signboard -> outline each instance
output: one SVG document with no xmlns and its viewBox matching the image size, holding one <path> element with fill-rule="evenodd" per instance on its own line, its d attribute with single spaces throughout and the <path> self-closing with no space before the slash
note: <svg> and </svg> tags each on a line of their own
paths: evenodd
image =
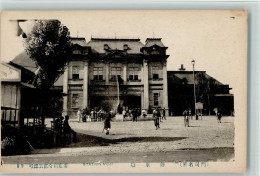
<svg viewBox="0 0 260 176">
<path fill-rule="evenodd" d="M 196 109 L 203 109 L 203 103 L 199 102 L 197 103 L 196 104 Z"/>
</svg>

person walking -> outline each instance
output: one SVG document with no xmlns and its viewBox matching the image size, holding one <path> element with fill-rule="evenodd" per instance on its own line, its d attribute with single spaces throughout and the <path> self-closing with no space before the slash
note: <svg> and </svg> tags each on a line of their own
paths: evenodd
<svg viewBox="0 0 260 176">
<path fill-rule="evenodd" d="M 164 106 L 163 110 L 163 114 L 162 112 L 163 116 L 162 120 L 164 118 L 166 121 L 166 110 Z"/>
<path fill-rule="evenodd" d="M 106 115 L 104 122 L 104 130 L 106 135 L 109 135 L 109 132 L 111 128 L 111 122 L 110 122 L 112 118 L 112 116 L 111 112 L 108 112 Z"/>
<path fill-rule="evenodd" d="M 161 116 L 160 112 L 157 107 L 153 112 L 154 122 L 156 129 L 156 131 L 159 127 L 160 129 L 160 123 L 159 125 L 160 120 L 159 120 Z"/>
<path fill-rule="evenodd" d="M 191 109 L 189 109 L 188 114 L 190 119 L 192 120 L 192 113 Z"/>
<path fill-rule="evenodd" d="M 78 123 L 82 121 L 82 116 L 80 108 L 77 112 L 77 115 Z"/>
<path fill-rule="evenodd" d="M 89 113 L 87 107 L 83 110 L 82 116 L 82 120 L 83 122 L 87 122 L 87 118 Z"/>
<path fill-rule="evenodd" d="M 94 121 L 94 109 L 92 109 L 90 113 L 90 117 L 91 121 Z"/>
<path fill-rule="evenodd" d="M 184 118 L 184 126 L 187 127 L 185 126 L 189 127 L 189 123 L 188 110 L 184 110 L 183 114 Z"/>
<path fill-rule="evenodd" d="M 137 116 L 138 112 L 136 108 L 132 110 L 133 123 L 134 121 L 137 122 Z"/>
<path fill-rule="evenodd" d="M 221 123 L 222 114 L 221 114 L 220 110 L 217 110 L 216 116 L 217 116 L 218 123 Z"/>
</svg>

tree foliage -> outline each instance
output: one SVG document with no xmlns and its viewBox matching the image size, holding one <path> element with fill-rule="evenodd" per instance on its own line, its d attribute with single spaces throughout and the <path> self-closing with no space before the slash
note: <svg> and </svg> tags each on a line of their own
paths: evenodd
<svg viewBox="0 0 260 176">
<path fill-rule="evenodd" d="M 69 31 L 67 27 L 61 24 L 61 22 L 57 20 L 37 20 L 34 26 L 32 32 L 28 36 L 25 42 L 25 49 L 27 53 L 30 57 L 36 64 L 38 68 L 38 75 L 39 81 L 37 85 L 39 88 L 46 89 L 50 88 L 64 71 L 66 65 L 71 58 L 72 49 L 72 45 Z"/>
</svg>

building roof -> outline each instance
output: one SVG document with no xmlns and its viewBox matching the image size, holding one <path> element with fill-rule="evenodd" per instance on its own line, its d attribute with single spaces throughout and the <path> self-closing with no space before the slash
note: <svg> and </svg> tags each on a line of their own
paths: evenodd
<svg viewBox="0 0 260 176">
<path fill-rule="evenodd" d="M 161 38 L 147 38 L 146 41 L 145 47 L 150 47 L 156 45 L 160 47 L 165 47 L 161 40 Z"/>
<path fill-rule="evenodd" d="M 83 47 L 87 47 L 88 46 L 86 42 L 85 38 L 73 38 L 72 36 L 71 41 L 75 46 L 75 44 L 79 45 Z"/>
<path fill-rule="evenodd" d="M 11 61 L 10 62 L 14 64 L 24 68 L 32 72 L 35 72 L 37 69 L 37 67 L 35 63 L 31 58 L 30 60 L 29 54 L 28 56 L 26 52 L 23 52 L 18 55 Z"/>
<path fill-rule="evenodd" d="M 96 52 L 101 54 L 106 52 L 104 49 L 104 45 L 107 44 L 109 49 L 112 50 L 124 50 L 124 45 L 127 45 L 128 47 L 127 53 L 130 54 L 141 54 L 140 48 L 141 49 L 144 45 L 145 44 L 141 43 L 140 39 L 123 39 L 101 38 L 91 38 L 91 40 L 86 44 L 89 46 Z"/>
<path fill-rule="evenodd" d="M 21 80 L 21 70 L 15 67 L 14 67 L 7 63 L 1 62 L 0 65 L 0 73 L 1 81 L 4 82 L 20 82 Z"/>
<path fill-rule="evenodd" d="M 193 71 L 168 71 L 167 70 L 168 78 L 170 78 L 170 74 L 172 74 L 172 77 L 173 75 L 175 79 L 176 78 L 180 80 L 185 80 L 187 84 L 193 84 Z M 223 85 L 223 84 L 214 78 L 210 76 L 207 73 L 206 75 L 206 71 L 196 71 L 194 72 L 195 74 L 195 83 L 197 84 L 196 78 L 199 73 L 203 73 L 204 74 L 206 79 L 212 79 L 214 80 L 216 85 Z"/>
</svg>

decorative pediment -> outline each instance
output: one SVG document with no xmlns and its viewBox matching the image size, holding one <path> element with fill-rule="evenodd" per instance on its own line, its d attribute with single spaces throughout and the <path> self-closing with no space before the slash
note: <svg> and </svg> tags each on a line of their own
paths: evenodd
<svg viewBox="0 0 260 176">
<path fill-rule="evenodd" d="M 21 71 L 18 69 L 6 63 L 1 63 L 0 66 L 1 69 L 0 70 L 1 81 L 19 82 L 21 81 Z"/>
<path fill-rule="evenodd" d="M 115 58 L 119 58 L 124 57 L 126 56 L 126 52 L 121 50 L 111 50 L 107 53 L 107 57 Z"/>
</svg>

